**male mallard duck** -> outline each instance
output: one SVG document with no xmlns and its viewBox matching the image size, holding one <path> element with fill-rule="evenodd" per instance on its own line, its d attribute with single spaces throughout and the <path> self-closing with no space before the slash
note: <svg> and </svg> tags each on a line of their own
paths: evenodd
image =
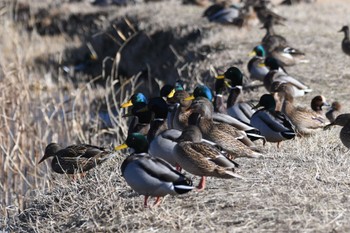
<svg viewBox="0 0 350 233">
<path fill-rule="evenodd" d="M 258 104 L 254 108 L 256 109 L 260 107 L 264 107 L 254 113 L 251 119 L 251 125 L 259 129 L 261 133 L 265 137 L 268 142 L 277 142 L 277 147 L 279 147 L 280 142 L 285 140 L 289 140 L 295 137 L 294 127 L 288 118 L 283 112 L 275 111 L 276 103 L 274 97 L 270 94 L 264 94 L 260 99 Z"/>
<path fill-rule="evenodd" d="M 191 173 L 202 177 L 200 182 L 197 188 L 202 191 L 205 187 L 205 176 L 211 176 L 221 178 L 228 178 L 241 177 L 234 173 L 235 169 L 234 170 L 235 165 L 232 161 L 223 155 L 220 150 L 206 143 L 201 141 L 202 137 L 202 133 L 197 126 L 190 125 L 185 128 L 182 133 L 180 137 L 177 139 L 178 143 L 175 147 L 174 150 L 177 162 L 182 168 Z"/>
<path fill-rule="evenodd" d="M 232 135 L 229 131 L 225 131 L 223 129 L 233 127 L 227 124 L 226 126 L 219 129 L 217 125 L 213 120 L 213 106 L 211 102 L 207 98 L 201 97 L 197 97 L 192 103 L 190 108 L 193 112 L 201 114 L 201 118 L 197 125 L 200 129 L 205 139 L 212 141 L 218 145 L 229 153 L 232 159 L 239 157 L 253 157 L 255 158 L 263 155 L 254 151 L 236 138 L 236 135 Z"/>
<path fill-rule="evenodd" d="M 344 53 L 350 56 L 350 46 L 349 31 L 349 27 L 347 26 L 343 26 L 341 30 L 338 32 L 344 32 L 344 39 L 342 41 L 342 49 Z"/>
<path fill-rule="evenodd" d="M 345 146 L 350 149 L 350 114 L 341 114 L 337 116 L 337 117 L 333 122 L 324 127 L 324 129 L 329 129 L 331 126 L 338 125 L 343 127 L 340 132 L 340 138 L 344 146 Z"/>
<path fill-rule="evenodd" d="M 121 108 L 127 108 L 132 106 L 132 109 L 126 114 L 122 117 L 129 117 L 134 116 L 129 124 L 129 127 L 128 134 L 130 134 L 134 132 L 139 132 L 145 135 L 148 133 L 150 127 L 151 117 L 152 117 L 150 113 L 148 112 L 143 111 L 139 111 L 139 110 L 145 108 L 143 107 L 147 106 L 148 101 L 144 94 L 142 93 L 136 93 L 131 96 L 129 100 L 121 105 Z"/>
<path fill-rule="evenodd" d="M 148 143 L 146 137 L 143 135 L 138 133 L 134 133 L 127 136 L 125 143 L 115 148 L 117 151 L 128 147 L 133 148 L 135 152 L 127 157 L 123 162 L 121 166 L 121 171 L 124 178 L 130 187 L 138 193 L 145 196 L 144 202 L 144 206 L 147 207 L 147 201 L 150 195 L 157 198 L 154 205 L 158 205 L 160 202 L 160 197 L 170 194 L 171 195 L 183 194 L 190 191 L 194 188 L 191 180 L 176 170 L 168 163 L 162 159 L 150 156 L 147 154 L 148 148 Z"/>
<path fill-rule="evenodd" d="M 227 114 L 247 124 L 250 124 L 250 119 L 253 114 L 256 110 L 252 110 L 252 105 L 249 103 L 244 101 L 243 96 L 243 75 L 241 71 L 236 67 L 229 67 L 224 74 L 225 78 L 230 80 L 230 86 L 231 84 L 230 93 L 227 102 Z"/>
<path fill-rule="evenodd" d="M 337 101 L 336 101 L 332 103 L 330 108 L 325 114 L 328 120 L 332 123 L 339 114 L 339 112 L 341 109 L 341 104 Z"/>
<path fill-rule="evenodd" d="M 282 110 L 289 118 L 295 127 L 296 132 L 301 136 L 306 136 L 310 135 L 314 133 L 319 129 L 324 127 L 327 121 L 323 116 L 309 109 L 302 107 L 298 106 L 294 106 L 294 101 L 293 92 L 294 92 L 292 84 L 288 83 L 281 83 L 278 87 L 277 91 L 280 98 L 283 104 L 282 106 Z"/>
<path fill-rule="evenodd" d="M 255 80 L 263 81 L 264 78 L 269 71 L 269 69 L 264 65 L 260 65 L 263 64 L 264 64 L 264 62 L 266 54 L 265 50 L 262 45 L 259 45 L 255 47 L 254 48 L 249 54 L 249 56 L 253 56 L 252 57 L 248 63 L 247 68 L 250 74 L 250 79 Z"/>
<path fill-rule="evenodd" d="M 231 24 L 239 26 L 242 26 L 243 22 L 243 18 L 241 16 L 241 9 L 240 7 L 236 5 L 232 5 L 227 1 L 221 1 L 223 2 L 216 3 L 210 6 L 204 11 L 203 16 L 207 18 L 210 22 L 214 22 L 224 24 Z"/>
<path fill-rule="evenodd" d="M 272 84 L 275 82 L 284 83 L 290 83 L 293 92 L 291 93 L 293 97 L 297 97 L 302 96 L 312 91 L 312 89 L 311 89 L 301 82 L 282 71 L 280 70 L 280 66 L 277 61 L 277 60 L 271 57 L 267 57 L 265 60 L 265 65 L 269 67 L 271 69 L 270 70 L 264 79 L 264 85 L 267 91 L 269 92 L 273 92 Z"/>
<path fill-rule="evenodd" d="M 64 174 L 64 173 L 69 174 L 81 173 L 89 170 L 93 168 L 102 163 L 110 158 L 115 156 L 117 154 L 105 148 L 86 144 L 72 145 L 65 148 L 56 143 L 49 143 L 45 149 L 44 157 L 37 163 L 39 164 L 48 158 L 53 157 L 51 164 L 53 171 L 57 173 Z"/>
</svg>

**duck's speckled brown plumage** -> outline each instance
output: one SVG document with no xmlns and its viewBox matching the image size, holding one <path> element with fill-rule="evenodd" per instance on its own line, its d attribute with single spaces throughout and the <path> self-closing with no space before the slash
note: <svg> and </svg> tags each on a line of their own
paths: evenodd
<svg viewBox="0 0 350 233">
<path fill-rule="evenodd" d="M 195 175 L 202 176 L 210 176 L 222 178 L 232 178 L 237 176 L 233 174 L 234 170 L 235 164 L 223 155 L 220 150 L 213 146 L 201 141 L 202 134 L 197 126 L 192 125 L 185 128 L 181 136 L 179 137 L 178 142 L 174 149 L 175 150 L 176 158 L 180 166 L 189 172 Z"/>
<path fill-rule="evenodd" d="M 43 157 L 39 162 L 40 163 L 49 157 L 53 157 L 51 164 L 53 170 L 57 173 L 64 174 L 64 173 L 71 174 L 87 171 L 95 167 L 105 161 L 109 158 L 114 156 L 115 153 L 104 148 L 87 144 L 73 145 L 63 148 L 57 143 L 51 143 L 45 148 L 45 153 Z"/>
<path fill-rule="evenodd" d="M 202 116 L 200 121 L 198 122 L 198 126 L 202 133 L 204 138 L 214 142 L 220 146 L 225 150 L 228 151 L 231 157 L 229 158 L 233 159 L 237 157 L 259 157 L 263 155 L 254 151 L 250 148 L 235 138 L 235 136 L 219 129 L 213 121 L 212 117 L 213 111 L 213 107 L 211 103 L 208 99 L 200 97 L 193 101 L 191 107 L 192 111 L 198 113 Z"/>
<path fill-rule="evenodd" d="M 291 93 L 292 92 L 292 88 L 291 84 L 287 83 L 282 83 L 278 88 L 279 95 L 283 100 L 282 112 L 284 112 L 289 118 L 293 124 L 296 128 L 296 132 L 301 136 L 307 136 L 313 134 L 318 130 L 322 128 L 327 124 L 327 120 L 321 115 L 307 108 L 298 106 L 294 106 L 294 99 Z"/>
</svg>

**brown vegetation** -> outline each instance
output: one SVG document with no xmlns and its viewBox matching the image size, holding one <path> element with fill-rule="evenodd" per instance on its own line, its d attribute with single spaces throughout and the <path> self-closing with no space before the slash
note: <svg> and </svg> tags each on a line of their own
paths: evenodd
<svg viewBox="0 0 350 233">
<path fill-rule="evenodd" d="M 283 143 L 279 150 L 273 145 L 266 145 L 266 159 L 238 159 L 241 166 L 238 172 L 247 180 L 224 180 L 208 178 L 208 188 L 203 192 L 191 192 L 181 197 L 167 197 L 158 209 L 143 209 L 142 198 L 130 189 L 120 175 L 120 165 L 124 155 L 112 160 L 93 170 L 83 179 L 72 180 L 68 177 L 52 173 L 49 162 L 37 165 L 46 145 L 53 141 L 66 145 L 83 142 L 99 145 L 115 145 L 125 139 L 127 122 L 121 118 L 118 107 L 136 88 L 155 95 L 157 88 L 165 83 L 173 83 L 179 77 L 183 78 L 190 90 L 198 81 L 213 86 L 213 70 L 223 71 L 234 64 L 246 71 L 247 53 L 259 43 L 265 32 L 257 27 L 239 28 L 208 23 L 201 15 L 204 9 L 197 6 L 183 5 L 178 1 L 150 2 L 122 7 L 93 7 L 84 2 L 57 4 L 54 12 L 59 24 L 78 12 L 85 17 L 82 21 L 78 17 L 75 25 L 57 26 L 59 33 L 40 33 L 34 17 L 39 8 L 55 9 L 47 7 L 48 1 L 32 1 L 29 18 L 14 20 L 12 8 L 14 3 L 10 1 L 0 7 L 0 86 L 1 90 L 0 99 L 0 229 L 11 232 L 60 232 L 133 231 L 146 232 L 155 231 L 168 232 L 179 231 L 280 232 L 349 232 L 350 204 L 348 197 L 350 187 L 349 170 L 350 165 L 349 152 L 339 141 L 339 128 L 321 132 L 309 138 L 299 138 Z M 342 112 L 349 112 L 350 58 L 342 53 L 340 45 L 343 35 L 337 32 L 344 25 L 350 23 L 350 5 L 345 1 L 331 1 L 319 0 L 319 3 L 291 6 L 278 6 L 275 10 L 288 18 L 286 27 L 276 26 L 276 31 L 285 36 L 293 46 L 304 51 L 311 63 L 288 68 L 288 71 L 308 84 L 315 91 L 297 100 L 300 105 L 309 105 L 313 95 L 324 95 L 331 102 L 336 99 L 343 104 Z M 74 31 L 88 14 L 95 27 L 90 31 L 88 26 Z M 262 88 L 246 94 L 248 98 L 257 100 L 266 91 Z M 108 126 L 96 115 L 103 111 L 113 116 Z M 86 70 L 72 72 L 72 67 L 81 64 L 87 64 Z M 97 53 L 98 61 L 86 59 L 93 52 Z M 152 81 L 154 89 L 143 88 Z M 44 19 L 48 26 L 55 21 Z M 66 73 L 63 67 L 70 67 L 70 72 Z M 93 19 L 99 14 L 99 20 Z"/>
</svg>

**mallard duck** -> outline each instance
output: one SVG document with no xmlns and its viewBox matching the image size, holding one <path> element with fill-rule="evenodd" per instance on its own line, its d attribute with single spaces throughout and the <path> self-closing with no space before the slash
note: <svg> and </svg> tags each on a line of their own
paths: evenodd
<svg viewBox="0 0 350 233">
<path fill-rule="evenodd" d="M 297 97 L 302 96 L 312 91 L 310 88 L 301 82 L 282 71 L 280 70 L 280 66 L 277 61 L 277 60 L 271 57 L 267 57 L 265 60 L 265 65 L 269 67 L 271 69 L 270 70 L 264 79 L 264 85 L 267 91 L 269 92 L 273 92 L 272 84 L 275 82 L 284 83 L 290 83 L 291 85 L 292 91 L 291 93 L 293 97 Z"/>
<path fill-rule="evenodd" d="M 298 106 L 294 106 L 294 101 L 293 92 L 294 92 L 292 84 L 288 83 L 281 83 L 278 87 L 277 91 L 280 98 L 283 104 L 282 107 L 282 112 L 288 116 L 292 123 L 295 127 L 295 131 L 297 132 L 299 136 L 306 136 L 314 134 L 319 129 L 324 127 L 327 121 L 323 116 L 307 108 Z"/>
<path fill-rule="evenodd" d="M 181 135 L 177 140 L 178 142 L 174 149 L 174 150 L 178 164 L 185 170 L 191 173 L 202 177 L 200 182 L 197 188 L 202 191 L 205 187 L 205 176 L 211 176 L 221 178 L 228 178 L 241 177 L 235 173 L 235 164 L 229 159 L 222 154 L 219 149 L 201 141 L 202 137 L 201 132 L 197 126 L 190 125 L 186 127 L 183 131 Z"/>
<path fill-rule="evenodd" d="M 252 57 L 248 63 L 247 68 L 250 74 L 250 79 L 252 80 L 256 80 L 263 81 L 264 78 L 269 71 L 269 70 L 265 65 L 261 65 L 265 63 L 264 62 L 266 54 L 265 50 L 262 45 L 259 45 L 255 47 L 254 48 L 248 55 Z"/>
<path fill-rule="evenodd" d="M 213 106 L 211 102 L 207 98 L 203 97 L 197 97 L 192 103 L 190 108 L 193 112 L 201 114 L 201 118 L 197 125 L 200 129 L 205 139 L 212 141 L 216 143 L 230 154 L 230 158 L 233 159 L 237 157 L 252 157 L 257 158 L 263 155 L 254 151 L 236 138 L 236 135 L 232 135 L 229 131 L 222 131 L 226 128 L 233 127 L 227 124 L 226 126 L 219 129 L 217 125 L 213 120 Z"/>
<path fill-rule="evenodd" d="M 243 19 L 241 16 L 241 9 L 240 7 L 236 5 L 232 5 L 227 1 L 221 1 L 221 2 L 213 4 L 206 9 L 203 14 L 203 17 L 206 17 L 210 22 L 214 22 L 224 24 L 231 24 L 239 26 L 243 26 Z"/>
<path fill-rule="evenodd" d="M 338 32 L 344 32 L 344 39 L 342 41 L 342 45 L 341 43 L 342 49 L 345 54 L 350 56 L 350 46 L 349 31 L 349 27 L 347 26 L 343 26 L 341 30 Z"/>
<path fill-rule="evenodd" d="M 168 163 L 162 159 L 151 156 L 147 154 L 148 148 L 148 141 L 144 135 L 137 133 L 133 133 L 128 136 L 124 144 L 116 147 L 115 149 L 119 150 L 131 147 L 135 152 L 127 157 L 123 162 L 121 166 L 121 171 L 124 178 L 130 187 L 138 193 L 145 196 L 144 202 L 144 206 L 147 207 L 147 201 L 149 196 L 156 197 L 155 206 L 160 203 L 160 198 L 169 194 L 172 195 L 183 194 L 190 191 L 194 188 L 191 180 L 176 170 Z"/>
<path fill-rule="evenodd" d="M 338 125 L 343 127 L 340 132 L 340 138 L 344 146 L 345 146 L 350 149 L 350 114 L 341 114 L 337 116 L 337 117 L 333 122 L 324 127 L 324 129 L 329 129 L 331 126 Z"/>
<path fill-rule="evenodd" d="M 45 149 L 44 155 L 38 163 L 39 164 L 48 158 L 53 157 L 51 164 L 51 166 L 54 172 L 62 174 L 72 174 L 85 172 L 93 168 L 116 155 L 116 153 L 106 149 L 106 148 L 96 146 L 87 144 L 82 144 L 72 145 L 64 148 L 60 145 L 56 143 L 49 143 Z"/>
<path fill-rule="evenodd" d="M 279 15 L 268 8 L 266 3 L 269 1 L 264 1 L 256 2 L 255 0 L 254 4 L 254 6 L 253 8 L 256 13 L 259 20 L 262 24 L 266 23 L 268 21 L 273 21 L 273 23 L 277 24 L 281 24 L 281 22 L 288 20 L 284 17 Z"/>
<path fill-rule="evenodd" d="M 252 142 L 250 141 L 251 140 L 256 140 L 260 139 L 264 140 L 264 137 L 260 135 L 259 130 L 253 127 L 248 123 L 242 121 L 231 116 L 230 115 L 217 112 L 214 111 L 212 114 L 212 118 L 215 124 L 224 123 L 228 124 L 232 126 L 237 130 L 242 130 L 246 132 L 246 133 L 250 140 L 243 140 L 246 145 L 251 146 L 252 146 Z M 213 98 L 213 96 L 212 92 L 208 86 L 204 85 L 200 85 L 195 88 L 195 89 L 192 95 L 186 98 L 185 100 L 191 100 L 196 99 L 202 97 L 208 99 L 210 103 L 211 102 Z M 188 117 L 192 112 L 193 111 L 188 111 Z"/>
<path fill-rule="evenodd" d="M 326 116 L 328 120 L 332 123 L 339 114 L 339 113 L 341 110 L 341 105 L 338 101 L 334 101 L 331 105 L 330 109 L 325 113 Z"/>
<path fill-rule="evenodd" d="M 252 108 L 258 109 L 259 107 L 263 107 L 254 113 L 251 119 L 251 125 L 259 129 L 261 133 L 265 137 L 268 142 L 277 142 L 277 147 L 279 147 L 281 141 L 288 140 L 294 138 L 296 134 L 295 135 L 294 127 L 288 118 L 283 112 L 275 111 L 276 103 L 274 97 L 270 94 L 264 94 L 260 99 L 258 104 Z"/>
<path fill-rule="evenodd" d="M 305 58 L 305 53 L 295 48 L 288 46 L 278 46 L 269 53 L 269 57 L 270 56 L 276 59 L 281 66 L 292 66 L 299 63 L 309 63 L 309 60 Z"/>
<path fill-rule="evenodd" d="M 224 75 L 226 79 L 230 80 L 230 86 L 231 84 L 230 93 L 227 102 L 227 114 L 247 124 L 250 124 L 250 119 L 253 114 L 256 111 L 252 109 L 252 105 L 248 102 L 244 101 L 243 94 L 243 75 L 241 71 L 236 67 L 229 67 L 224 74 Z"/>
<path fill-rule="evenodd" d="M 120 105 L 122 106 L 119 107 L 124 108 L 126 108 L 132 106 L 136 103 L 143 103 L 147 104 L 148 102 L 147 97 L 142 93 L 136 93 L 132 95 L 128 101 Z"/>
<path fill-rule="evenodd" d="M 225 114 L 227 114 L 227 111 L 224 98 L 223 95 L 223 93 L 225 89 L 225 76 L 223 75 L 219 75 L 215 77 L 215 92 L 213 104 L 214 106 L 214 111 L 217 112 Z"/>
<path fill-rule="evenodd" d="M 284 47 L 288 46 L 287 40 L 282 36 L 277 34 L 276 34 L 273 27 L 274 21 L 271 17 L 268 17 L 268 18 L 264 23 L 262 28 L 266 29 L 266 33 L 262 40 L 262 45 L 268 54 L 272 53 L 275 49 L 280 47 Z"/>
</svg>

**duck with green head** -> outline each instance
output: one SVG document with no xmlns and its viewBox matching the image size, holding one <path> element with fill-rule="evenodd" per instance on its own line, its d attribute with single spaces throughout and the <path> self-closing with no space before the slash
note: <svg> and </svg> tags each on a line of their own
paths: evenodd
<svg viewBox="0 0 350 233">
<path fill-rule="evenodd" d="M 230 82 L 230 91 L 229 96 L 227 102 L 227 114 L 247 124 L 250 124 L 250 119 L 253 114 L 256 110 L 252 110 L 252 104 L 244 100 L 243 85 L 243 75 L 241 71 L 236 67 L 229 67 L 224 74 L 225 78 L 229 80 Z"/>
<path fill-rule="evenodd" d="M 122 175 L 130 187 L 138 193 L 145 196 L 144 202 L 144 206 L 148 207 L 148 198 L 151 196 L 156 198 L 154 205 L 155 206 L 159 205 L 161 200 L 160 198 L 169 194 L 172 195 L 184 194 L 190 191 L 194 188 L 191 180 L 176 170 L 168 163 L 162 159 L 151 156 L 147 154 L 148 150 L 148 142 L 145 136 L 138 133 L 131 133 L 127 138 L 124 144 L 116 147 L 115 149 L 118 150 L 124 149 L 129 147 L 134 149 L 134 153 L 130 154 L 122 163 L 121 168 Z"/>
<path fill-rule="evenodd" d="M 267 91 L 269 92 L 273 92 L 272 85 L 274 82 L 285 83 L 289 83 L 291 84 L 292 92 L 293 97 L 299 97 L 311 92 L 313 91 L 310 88 L 300 81 L 280 70 L 280 66 L 275 58 L 271 57 L 266 57 L 265 62 L 265 64 L 270 70 L 264 79 L 264 85 Z"/>
</svg>

